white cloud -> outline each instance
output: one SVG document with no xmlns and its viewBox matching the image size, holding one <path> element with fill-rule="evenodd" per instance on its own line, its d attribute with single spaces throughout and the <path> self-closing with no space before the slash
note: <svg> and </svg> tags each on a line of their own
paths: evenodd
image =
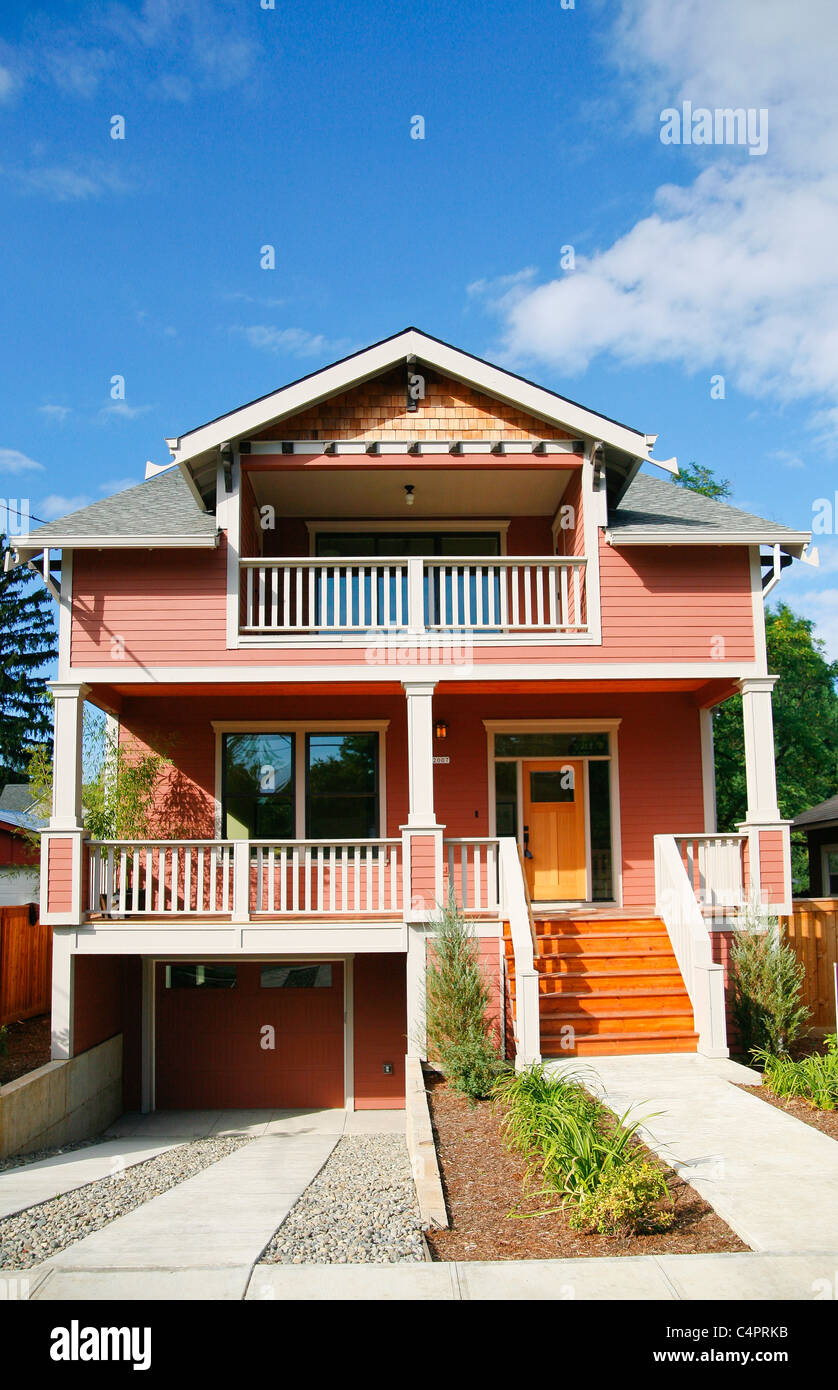
<svg viewBox="0 0 838 1390">
<path fill-rule="evenodd" d="M 116 400 L 101 408 L 98 413 L 101 419 L 112 419 L 133 420 L 145 414 L 154 409 L 152 405 L 131 406 L 126 401 Z"/>
<path fill-rule="evenodd" d="M 18 450 L 6 448 L 0 448 L 0 471 L 15 474 L 36 471 L 44 471 L 44 465 L 30 458 Z"/>
<path fill-rule="evenodd" d="M 92 161 L 85 165 L 76 164 L 32 166 L 28 168 L 0 167 L 0 175 L 9 179 L 20 192 L 30 195 L 41 194 L 60 202 L 81 200 L 99 197 L 106 192 L 117 193 L 128 191 L 128 185 L 119 173 L 98 161 Z"/>
<path fill-rule="evenodd" d="M 75 495 L 50 494 L 38 503 L 36 510 L 37 514 L 45 521 L 50 521 L 64 516 L 88 506 L 95 499 L 84 493 Z"/>
<path fill-rule="evenodd" d="M 71 408 L 57 404 L 46 404 L 38 408 L 40 413 L 51 420 L 61 423 L 72 413 Z"/>
<path fill-rule="evenodd" d="M 0 64 L 0 104 L 9 104 L 15 100 L 22 86 L 21 78 L 12 68 L 4 64 Z"/>
<path fill-rule="evenodd" d="M 322 334 L 316 334 L 296 327 L 282 328 L 266 325 L 239 326 L 230 330 L 244 336 L 248 343 L 255 348 L 296 357 L 312 357 L 343 354 L 350 350 L 351 342 L 347 339 L 330 340 Z"/>
<path fill-rule="evenodd" d="M 705 166 L 686 186 L 664 185 L 657 190 L 653 211 L 610 244 L 585 257 L 576 251 L 576 269 L 537 285 L 527 270 L 471 289 L 501 317 L 505 353 L 514 359 L 534 357 L 553 362 L 569 375 L 583 371 L 597 354 L 625 364 L 675 363 L 688 372 L 723 373 L 734 387 L 757 396 L 810 403 L 812 426 L 838 440 L 838 177 L 833 164 L 838 123 L 838 88 L 833 71 L 838 32 L 838 10 L 830 0 L 809 0 L 805 18 L 784 0 L 682 0 L 624 0 L 609 56 L 619 65 L 633 104 L 628 120 L 658 142 L 660 110 L 690 99 L 694 106 L 767 108 L 770 118 L 768 155 L 750 159 L 744 149 L 671 146 L 667 150 L 676 178 L 703 162 Z"/>
</svg>

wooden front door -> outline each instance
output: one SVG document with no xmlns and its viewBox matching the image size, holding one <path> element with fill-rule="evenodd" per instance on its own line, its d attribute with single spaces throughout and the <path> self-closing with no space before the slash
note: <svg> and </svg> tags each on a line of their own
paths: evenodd
<svg viewBox="0 0 838 1390">
<path fill-rule="evenodd" d="M 585 900 L 587 893 L 585 815 L 584 762 L 570 759 L 566 760 L 524 762 L 522 767 L 525 838 L 525 863 L 531 898 L 535 901 Z"/>
</svg>

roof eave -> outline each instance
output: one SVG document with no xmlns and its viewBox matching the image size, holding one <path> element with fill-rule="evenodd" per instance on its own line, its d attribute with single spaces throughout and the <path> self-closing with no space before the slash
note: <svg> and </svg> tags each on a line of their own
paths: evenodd
<svg viewBox="0 0 838 1390">
<path fill-rule="evenodd" d="M 186 466 L 206 457 L 222 444 L 260 432 L 271 422 L 283 420 L 382 373 L 412 355 L 439 371 L 553 424 L 567 428 L 571 433 L 618 448 L 639 461 L 650 463 L 676 474 L 676 460 L 659 461 L 651 457 L 652 437 L 610 420 L 493 365 L 411 328 L 209 423 L 183 435 L 165 440 L 173 457 L 187 476 L 191 471 Z"/>
<path fill-rule="evenodd" d="M 608 527 L 605 531 L 606 542 L 616 548 L 627 546 L 681 545 L 728 546 L 759 545 L 779 545 L 781 549 L 798 558 L 802 556 L 811 540 L 811 533 L 741 532 L 718 533 L 708 530 L 689 532 L 675 530 L 632 534 L 630 530 L 622 531 Z"/>
<path fill-rule="evenodd" d="M 46 549 L 199 549 L 217 548 L 219 540 L 219 532 L 202 536 L 169 536 L 163 537 L 151 535 L 127 536 L 89 536 L 55 535 L 39 537 L 38 531 L 25 536 L 14 538 L 14 548 L 20 556 L 35 555 Z"/>
</svg>

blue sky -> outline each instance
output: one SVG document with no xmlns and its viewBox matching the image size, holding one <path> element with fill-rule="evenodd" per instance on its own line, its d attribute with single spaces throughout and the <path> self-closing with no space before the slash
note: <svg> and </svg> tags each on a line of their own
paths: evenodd
<svg viewBox="0 0 838 1390">
<path fill-rule="evenodd" d="M 790 6 L 783 0 L 643 0 L 458 3 L 276 1 L 156 0 L 152 3 L 20 5 L 6 1 L 0 28 L 0 96 L 4 329 L 1 339 L 0 497 L 29 497 L 32 514 L 48 519 L 141 480 L 146 460 L 168 462 L 164 436 L 178 433 L 411 323 L 659 437 L 656 453 L 704 463 L 732 481 L 736 504 L 800 528 L 810 527 L 816 498 L 835 496 L 838 423 L 838 182 L 836 167 L 838 12 L 825 0 Z M 767 111 L 768 150 L 754 157 L 745 146 L 662 144 L 660 111 L 683 103 Z M 797 564 L 777 593 L 812 618 L 838 658 L 838 544 L 819 535 L 820 569 Z M 276 247 L 276 269 L 259 268 L 264 244 Z M 125 377 L 125 400 L 108 395 L 115 374 Z M 125 118 L 125 140 L 110 138 L 115 115 Z M 425 118 L 425 139 L 410 138 L 415 115 Z M 711 397 L 711 377 L 724 376 L 724 399 Z M 560 264 L 566 246 L 573 246 L 574 268 Z"/>
</svg>

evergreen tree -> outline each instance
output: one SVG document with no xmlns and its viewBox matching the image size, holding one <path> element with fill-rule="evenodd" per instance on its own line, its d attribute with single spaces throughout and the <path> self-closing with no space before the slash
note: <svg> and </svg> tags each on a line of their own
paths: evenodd
<svg viewBox="0 0 838 1390">
<path fill-rule="evenodd" d="M 23 564 L 7 572 L 2 564 L 7 550 L 6 539 L 0 532 L 0 786 L 4 785 L 16 772 L 25 773 L 32 746 L 50 739 L 52 726 L 50 696 L 46 684 L 48 673 L 46 668 L 56 655 L 55 632 L 49 593 Z"/>
</svg>

